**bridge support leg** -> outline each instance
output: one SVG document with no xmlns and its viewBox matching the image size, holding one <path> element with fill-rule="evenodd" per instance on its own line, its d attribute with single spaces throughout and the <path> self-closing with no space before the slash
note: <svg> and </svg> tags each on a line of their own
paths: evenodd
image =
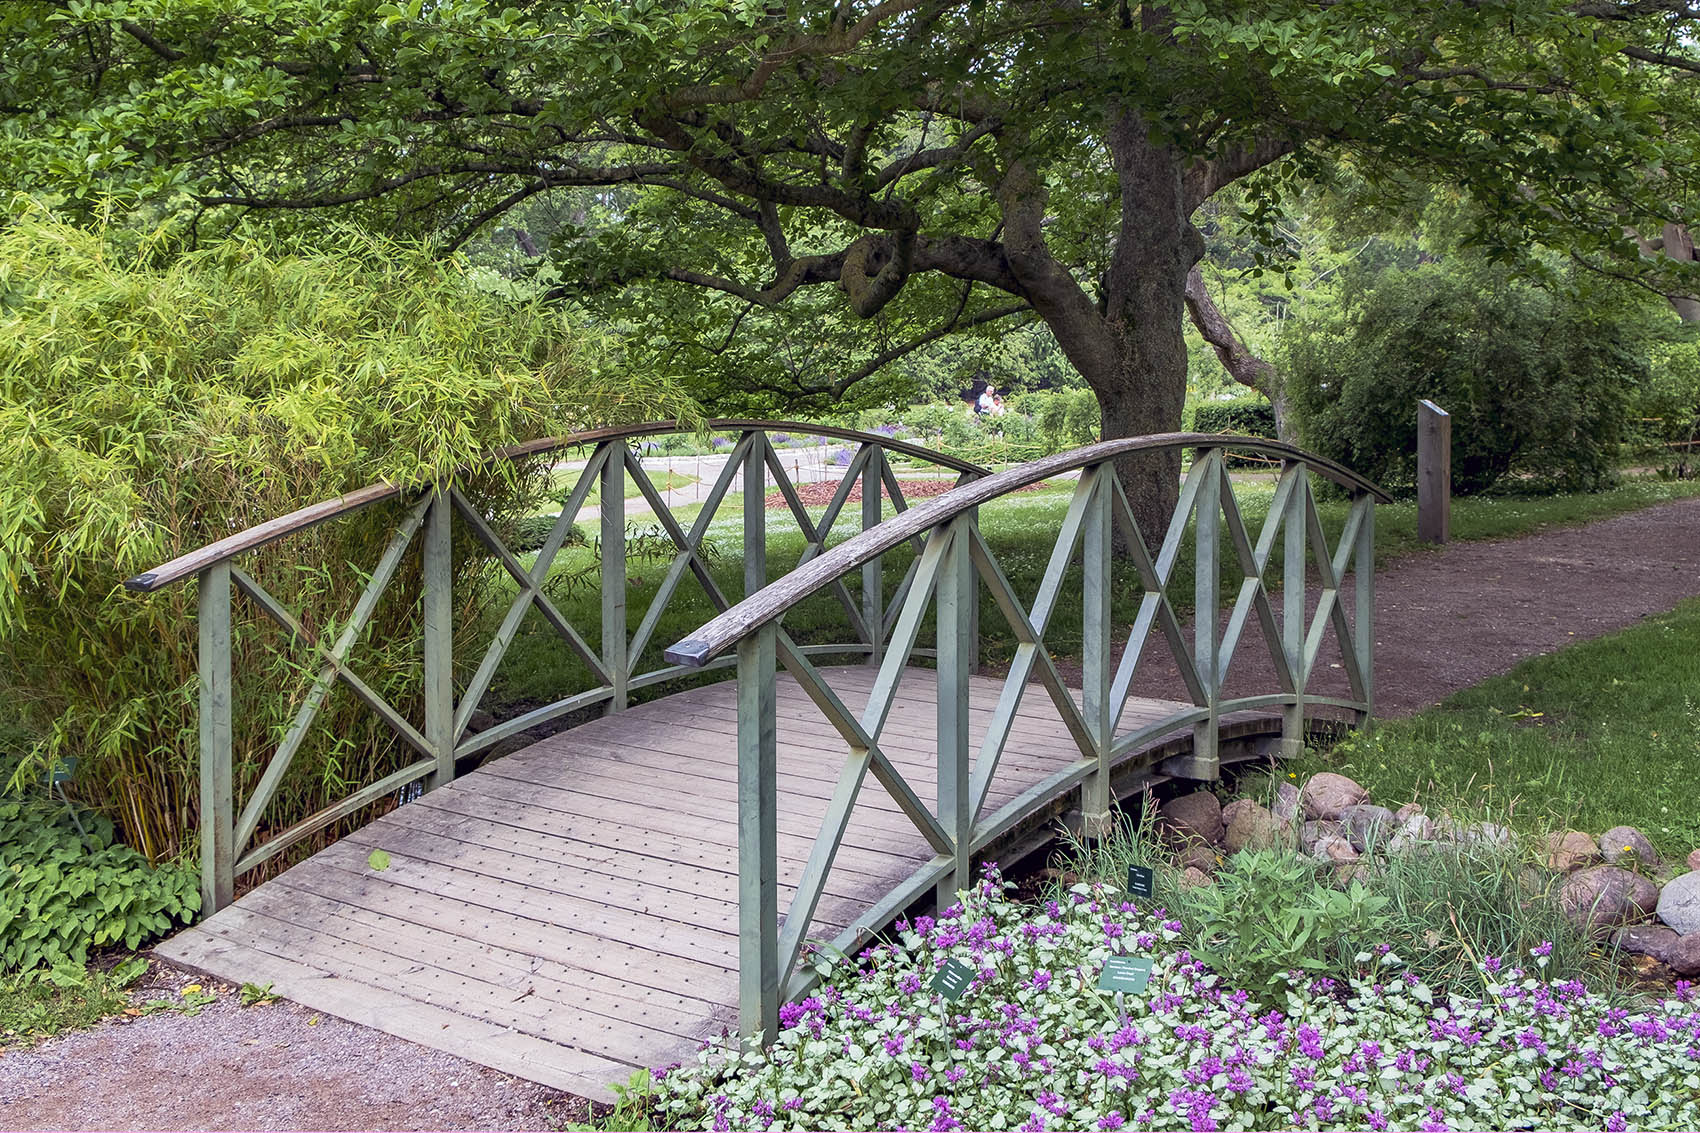
<svg viewBox="0 0 1700 1133">
<path fill-rule="evenodd" d="M 1083 472 L 1079 491 L 1090 493 L 1082 534 L 1083 569 L 1082 694 L 1083 715 L 1095 749 L 1097 767 L 1082 784 L 1080 802 L 1082 833 L 1088 839 L 1102 839 L 1112 833 L 1111 749 L 1115 706 L 1110 703 L 1112 670 L 1110 654 L 1111 616 L 1112 495 L 1103 466 Z"/>
<path fill-rule="evenodd" d="M 738 834 L 740 955 L 739 1008 L 740 1032 L 747 1043 L 772 1041 L 778 1033 L 779 989 L 776 803 L 776 663 L 777 625 L 771 622 L 738 642 Z"/>
<path fill-rule="evenodd" d="M 452 659 L 453 617 L 451 524 L 452 510 L 448 493 L 439 489 L 433 492 L 422 544 L 423 663 L 425 734 L 437 761 L 427 785 L 433 789 L 451 782 L 454 776 L 454 697 Z"/>
<path fill-rule="evenodd" d="M 935 593 L 937 628 L 937 790 L 938 818 L 955 845 L 954 869 L 940 882 L 937 898 L 940 909 L 955 903 L 956 893 L 972 885 L 971 860 L 973 790 L 971 784 L 969 700 L 969 677 L 976 653 L 970 609 L 977 596 L 970 552 L 973 517 L 964 515 L 935 537 L 947 538 Z"/>
<path fill-rule="evenodd" d="M 201 884 L 202 914 L 211 914 L 232 902 L 235 852 L 232 747 L 231 581 L 229 561 L 220 561 L 201 572 L 198 579 L 199 751 L 200 766 Z"/>
</svg>

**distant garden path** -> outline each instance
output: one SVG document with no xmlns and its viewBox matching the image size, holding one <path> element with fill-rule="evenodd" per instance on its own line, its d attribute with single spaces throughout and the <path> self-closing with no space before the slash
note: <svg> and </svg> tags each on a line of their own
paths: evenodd
<svg viewBox="0 0 1700 1133">
<path fill-rule="evenodd" d="M 289 1004 L 240 1009 L 233 990 L 195 1019 L 168 1014 L 118 1022 L 0 1055 L 0 1128 L 428 1129 L 556 1127 L 577 1108 L 566 1097 L 373 1031 L 326 1019 Z M 1432 552 L 1404 556 L 1383 566 L 1377 580 L 1377 696 L 1383 715 L 1409 714 L 1538 654 L 1614 631 L 1700 593 L 1700 498 L 1663 504 L 1591 524 L 1507 540 L 1459 543 Z M 1153 696 L 1180 685 L 1172 664 L 1152 653 L 1136 693 Z M 1268 662 L 1256 649 L 1242 648 L 1230 683 L 1268 681 Z M 145 997 L 174 994 L 189 978 L 162 969 Z"/>
<path fill-rule="evenodd" d="M 1700 595 L 1700 498 L 1657 505 L 1581 526 L 1558 528 L 1510 539 L 1453 543 L 1433 551 L 1401 556 L 1381 565 L 1376 578 L 1375 691 L 1378 716 L 1409 715 L 1512 667 L 1527 657 L 1548 653 L 1575 641 L 1602 636 Z M 1228 677 L 1228 695 L 1240 695 L 1274 686 L 1274 671 L 1253 617 Z M 1150 642 L 1133 692 L 1145 696 L 1186 696 L 1173 662 L 1158 640 Z M 1346 688 L 1338 668 L 1313 675 L 1313 690 L 1322 693 Z M 1325 652 L 1317 665 L 1325 669 L 1338 654 Z M 1067 679 L 1078 682 L 1078 665 L 1064 669 Z M 1229 610 L 1235 593 L 1224 587 L 1224 609 Z"/>
</svg>

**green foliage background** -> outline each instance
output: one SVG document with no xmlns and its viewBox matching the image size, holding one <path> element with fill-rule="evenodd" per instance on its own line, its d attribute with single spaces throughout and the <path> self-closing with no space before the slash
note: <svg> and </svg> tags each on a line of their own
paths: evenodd
<svg viewBox="0 0 1700 1133">
<path fill-rule="evenodd" d="M 1505 267 L 1453 262 L 1384 270 L 1374 275 L 1337 310 L 1287 327 L 1281 343 L 1286 382 L 1301 417 L 1304 444 L 1397 492 L 1415 490 L 1415 402 L 1431 398 L 1451 415 L 1453 491 L 1463 495 L 1511 485 L 1570 491 L 1599 489 L 1611 481 L 1632 393 L 1649 379 L 1646 349 L 1634 336 L 1634 318 L 1626 303 L 1572 274 L 1540 287 Z"/>
<path fill-rule="evenodd" d="M 489 451 L 517 441 L 689 408 L 666 383 L 596 367 L 590 360 L 615 356 L 555 313 L 474 291 L 455 262 L 347 229 L 336 253 L 299 250 L 240 236 L 183 251 L 167 229 L 138 234 L 74 227 L 23 203 L 0 232 L 0 691 L 39 739 L 19 776 L 36 777 L 51 758 L 79 757 L 74 791 L 115 819 L 125 840 L 157 862 L 182 852 L 197 822 L 195 589 L 187 582 L 144 597 L 123 591 L 121 581 L 192 549 L 301 506 L 378 480 L 414 486 L 456 469 L 498 523 L 525 512 L 545 487 L 539 468 L 490 461 Z M 384 505 L 297 535 L 245 559 L 243 564 L 312 630 L 333 635 L 401 513 Z M 248 620 L 235 633 L 237 783 L 240 798 L 308 685 L 308 650 Z M 298 759 L 265 823 L 289 823 L 394 764 L 396 743 L 365 709 L 333 691 L 317 738 Z M 406 713 L 418 688 L 416 559 L 410 556 L 357 651 L 356 671 Z M 469 547 L 457 547 L 457 625 L 472 623 L 487 561 Z"/>
</svg>

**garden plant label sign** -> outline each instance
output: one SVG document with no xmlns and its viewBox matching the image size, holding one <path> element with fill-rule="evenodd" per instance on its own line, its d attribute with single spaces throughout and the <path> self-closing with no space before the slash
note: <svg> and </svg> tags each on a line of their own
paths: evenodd
<svg viewBox="0 0 1700 1133">
<path fill-rule="evenodd" d="M 1101 971 L 1097 986 L 1098 990 L 1119 993 L 1140 994 L 1146 989 L 1153 967 L 1152 958 L 1120 955 L 1113 955 L 1107 958 Z"/>
<path fill-rule="evenodd" d="M 949 1002 L 954 1002 L 961 998 L 974 978 L 975 972 L 969 965 L 958 959 L 949 960 L 936 974 L 931 984 L 931 990 L 940 994 Z"/>
<path fill-rule="evenodd" d="M 1132 896 L 1148 898 L 1154 896 L 1154 874 L 1152 868 L 1134 865 L 1129 867 L 1127 889 Z"/>
</svg>

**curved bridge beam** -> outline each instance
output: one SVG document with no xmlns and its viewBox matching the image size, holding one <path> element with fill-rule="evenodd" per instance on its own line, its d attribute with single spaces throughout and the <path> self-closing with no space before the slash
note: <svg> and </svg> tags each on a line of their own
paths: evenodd
<svg viewBox="0 0 1700 1133">
<path fill-rule="evenodd" d="M 1284 748 L 1303 747 L 1307 705 L 1330 705 L 1367 720 L 1373 709 L 1373 508 L 1387 494 L 1349 469 L 1278 442 L 1222 435 L 1166 434 L 1088 445 L 961 485 L 840 544 L 731 607 L 665 652 L 681 667 L 704 666 L 735 650 L 738 669 L 740 944 L 740 1026 L 747 1037 L 776 1034 L 779 1002 L 806 990 L 814 976 L 798 966 L 813 916 L 866 779 L 874 776 L 936 855 L 834 943 L 850 952 L 867 933 L 934 889 L 941 908 L 972 883 L 972 860 L 1059 797 L 1076 791 L 1086 832 L 1099 836 L 1111 829 L 1115 782 L 1175 731 L 1192 730 L 1190 754 L 1159 764 L 1164 773 L 1202 779 L 1217 777 L 1223 721 L 1230 714 L 1279 708 Z M 860 713 L 852 712 L 780 624 L 798 603 L 910 540 L 923 541 L 871 691 Z M 775 673 L 783 665 L 848 749 L 836 789 L 790 907 L 780 920 L 775 870 L 778 727 Z M 1036 595 L 1028 606 L 1012 586 L 976 523 L 979 507 L 1040 481 L 1074 471 L 1080 477 Z M 936 799 L 923 802 L 880 745 L 902 679 L 929 611 L 936 623 Z M 993 780 L 1032 678 L 1042 686 L 1074 747 L 1047 776 L 992 813 L 985 813 Z M 1113 461 L 1126 453 L 1179 448 L 1195 450 L 1174 514 L 1153 553 L 1114 472 Z M 970 709 L 980 585 L 985 586 L 1019 642 L 990 719 Z M 1155 634 L 1175 659 L 1189 698 L 1122 729 L 1140 659 Z M 1262 529 L 1247 530 L 1224 459 L 1228 450 L 1278 457 L 1283 467 Z M 1082 689 L 1066 685 L 1045 643 L 1046 627 L 1066 596 L 1065 576 L 1081 561 Z M 1251 697 L 1226 698 L 1224 680 L 1249 621 L 1257 618 L 1279 687 Z M 1118 661 L 1112 652 L 1112 547 L 1119 533 L 1144 596 Z M 1351 689 L 1346 698 L 1307 695 L 1312 670 L 1331 630 Z M 1313 475 L 1345 487 L 1352 500 L 1343 532 L 1330 547 L 1310 483 Z M 1190 532 L 1192 539 L 1194 632 L 1186 633 L 1170 591 Z M 1225 624 L 1220 620 L 1224 572 L 1240 581 Z M 1278 539 L 1280 616 L 1272 602 Z M 1308 566 L 1317 584 L 1314 611 L 1307 605 Z M 1352 576 L 1351 610 L 1342 592 L 1348 573 Z"/>
</svg>

